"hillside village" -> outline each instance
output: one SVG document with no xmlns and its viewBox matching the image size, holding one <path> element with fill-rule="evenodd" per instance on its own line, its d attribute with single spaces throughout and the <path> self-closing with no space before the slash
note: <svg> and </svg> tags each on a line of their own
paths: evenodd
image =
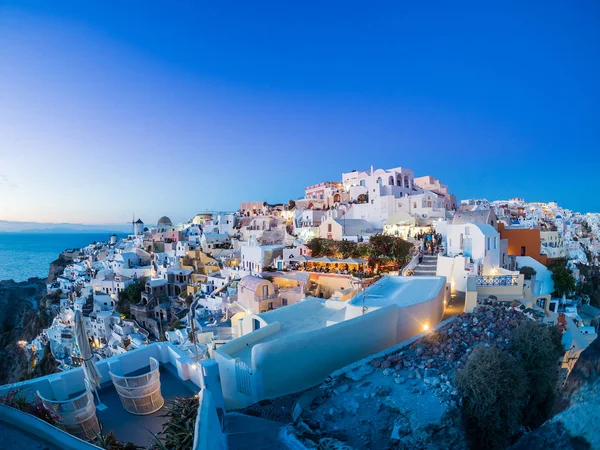
<svg viewBox="0 0 600 450">
<path fill-rule="evenodd" d="M 86 423 L 56 423 L 79 438 L 93 441 L 100 422 L 120 440 L 148 446 L 148 436 L 129 435 L 99 407 L 103 391 L 118 392 L 127 408 L 117 380 L 158 373 L 166 401 L 166 379 L 200 392 L 197 448 L 244 448 L 243 439 L 264 439 L 264 448 L 294 448 L 291 443 L 311 448 L 426 448 L 442 431 L 417 434 L 410 430 L 424 427 L 414 417 L 429 418 L 443 429 L 457 426 L 446 421 L 447 413 L 461 404 L 454 375 L 477 346 L 509 348 L 510 331 L 526 321 L 561 330 L 564 348 L 559 379 L 565 381 L 580 355 L 597 337 L 600 327 L 600 214 L 580 214 L 551 203 L 526 202 L 522 199 L 497 200 L 473 199 L 458 201 L 448 186 L 432 176 L 415 177 L 410 168 L 371 169 L 340 174 L 342 179 L 307 186 L 302 198 L 281 204 L 245 201 L 236 212 L 200 212 L 186 223 L 176 224 L 165 215 L 153 223 L 135 217 L 130 235 L 123 239 L 114 235 L 80 249 L 68 249 L 60 255 L 64 265 L 47 280 L 47 297 L 52 299 L 52 322 L 35 339 L 19 343 L 32 364 L 50 356 L 56 360 L 57 373 L 18 384 L 31 399 L 39 397 L 45 406 L 65 403 L 76 394 L 86 395 Z M 86 360 L 77 337 L 75 320 L 82 315 L 94 362 L 102 375 L 99 397 L 95 400 L 81 367 Z M 356 412 L 377 409 L 386 420 L 376 425 Z M 463 434 L 451 433 L 443 448 L 466 446 Z M 283 398 L 280 415 L 256 407 L 269 404 Z M 352 436 L 337 431 L 345 427 L 362 431 Z M 11 386 L 0 387 L 0 397 L 11 390 Z M 401 409 L 403 422 L 393 417 Z M 297 399 L 310 399 L 302 408 Z M 281 426 L 287 420 L 295 429 Z"/>
</svg>

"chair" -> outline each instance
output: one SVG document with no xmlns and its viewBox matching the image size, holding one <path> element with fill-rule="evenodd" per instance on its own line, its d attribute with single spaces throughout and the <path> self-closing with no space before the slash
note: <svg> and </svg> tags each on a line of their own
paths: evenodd
<svg viewBox="0 0 600 450">
<path fill-rule="evenodd" d="M 164 404 L 164 400 L 161 393 L 159 362 L 154 358 L 150 358 L 150 370 L 145 374 L 134 376 L 125 376 L 116 374 L 110 371 L 109 374 L 118 393 L 124 408 L 129 412 L 136 415 L 146 415 L 151 414 L 161 409 Z"/>
</svg>

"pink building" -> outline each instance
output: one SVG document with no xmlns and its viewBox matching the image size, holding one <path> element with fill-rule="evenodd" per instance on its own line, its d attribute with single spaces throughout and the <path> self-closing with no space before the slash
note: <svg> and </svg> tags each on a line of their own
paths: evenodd
<svg viewBox="0 0 600 450">
<path fill-rule="evenodd" d="M 325 199 L 332 196 L 339 190 L 343 189 L 343 182 L 323 182 L 318 184 L 306 187 L 305 190 L 305 199 Z"/>
<path fill-rule="evenodd" d="M 183 233 L 180 231 L 170 231 L 165 234 L 165 240 L 168 242 L 178 242 L 182 240 L 183 240 Z"/>
<path fill-rule="evenodd" d="M 447 185 L 442 184 L 440 180 L 438 180 L 431 176 L 424 176 L 422 177 L 414 178 L 414 183 L 422 189 L 431 191 L 443 197 L 446 210 L 457 210 L 457 203 L 456 196 L 450 193 Z"/>
</svg>

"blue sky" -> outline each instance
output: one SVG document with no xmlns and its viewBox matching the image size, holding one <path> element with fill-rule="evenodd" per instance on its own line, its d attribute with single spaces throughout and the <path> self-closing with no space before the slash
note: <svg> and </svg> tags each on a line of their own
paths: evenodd
<svg viewBox="0 0 600 450">
<path fill-rule="evenodd" d="M 433 175 L 445 182 L 459 198 L 478 197 L 493 199 L 519 196 L 531 201 L 554 201 L 578 211 L 600 211 L 600 197 L 596 194 L 600 156 L 600 6 L 595 1 L 561 2 L 355 2 L 214 2 L 58 1 L 0 2 L 0 219 L 84 223 L 120 223 L 134 212 L 149 224 L 165 214 L 178 222 L 204 209 L 236 209 L 240 201 L 284 201 L 302 196 L 305 185 L 341 178 L 341 172 L 370 167 L 410 167 L 418 175 Z"/>
</svg>

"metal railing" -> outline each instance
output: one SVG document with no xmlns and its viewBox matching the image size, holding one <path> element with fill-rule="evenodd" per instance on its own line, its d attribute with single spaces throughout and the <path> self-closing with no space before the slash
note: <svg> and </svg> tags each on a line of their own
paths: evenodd
<svg viewBox="0 0 600 450">
<path fill-rule="evenodd" d="M 237 388 L 238 392 L 245 394 L 252 397 L 251 376 L 252 374 L 251 369 L 248 365 L 241 361 L 236 361 L 235 366 L 235 371 Z"/>
<path fill-rule="evenodd" d="M 477 276 L 477 286 L 518 286 L 519 276 L 517 275 L 504 275 L 496 276 L 493 275 L 489 276 Z"/>
</svg>

